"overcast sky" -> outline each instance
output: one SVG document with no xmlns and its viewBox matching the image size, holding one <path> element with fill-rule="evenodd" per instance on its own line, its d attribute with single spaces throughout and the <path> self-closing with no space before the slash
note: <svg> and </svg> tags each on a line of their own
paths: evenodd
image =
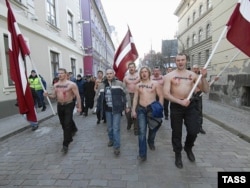
<svg viewBox="0 0 250 188">
<path fill-rule="evenodd" d="M 149 52 L 151 48 L 157 52 L 161 52 L 161 44 L 162 40 L 173 39 L 176 32 L 178 28 L 177 25 L 178 20 L 174 13 L 175 10 L 179 4 L 180 0 L 101 0 L 105 12 L 108 20 L 109 24 L 116 28 L 119 44 L 127 32 L 127 26 L 129 26 L 134 39 L 135 44 L 139 54 L 139 58 L 143 58 L 144 54 Z"/>
</svg>

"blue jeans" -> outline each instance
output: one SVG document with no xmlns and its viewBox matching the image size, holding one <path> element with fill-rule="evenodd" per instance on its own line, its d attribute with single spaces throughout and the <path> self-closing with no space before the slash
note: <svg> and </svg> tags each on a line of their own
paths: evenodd
<svg viewBox="0 0 250 188">
<path fill-rule="evenodd" d="M 150 129 L 149 127 L 148 138 L 147 140 L 146 138 L 148 121 L 147 120 L 147 115 L 148 111 L 147 107 L 145 107 L 138 105 L 137 110 L 137 115 L 139 131 L 138 139 L 139 145 L 139 156 L 142 157 L 146 157 L 147 155 L 147 141 L 149 145 L 154 145 L 154 144 L 156 133 L 160 127 L 161 126 L 158 126 L 153 129 Z"/>
<path fill-rule="evenodd" d="M 106 110 L 105 115 L 106 113 L 106 118 L 108 130 L 108 136 L 110 141 L 114 143 L 113 144 L 114 149 L 119 149 L 120 147 L 120 125 L 121 117 L 121 113 L 117 113 L 113 114 L 112 112 L 107 112 Z"/>
<path fill-rule="evenodd" d="M 36 91 L 38 99 L 40 102 L 43 108 L 44 107 L 47 105 L 45 103 L 43 93 L 45 92 L 42 90 L 38 90 Z"/>
</svg>

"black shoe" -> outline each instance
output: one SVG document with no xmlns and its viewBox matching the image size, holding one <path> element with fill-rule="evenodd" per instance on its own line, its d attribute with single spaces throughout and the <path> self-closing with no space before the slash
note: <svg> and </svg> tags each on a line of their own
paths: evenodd
<svg viewBox="0 0 250 188">
<path fill-rule="evenodd" d="M 111 141 L 108 142 L 108 147 L 112 147 L 113 146 L 113 142 Z"/>
<path fill-rule="evenodd" d="M 137 159 L 142 162 L 147 160 L 147 157 L 145 157 L 137 156 Z"/>
<path fill-rule="evenodd" d="M 103 123 L 106 123 L 106 120 L 104 120 Z"/>
<path fill-rule="evenodd" d="M 68 147 L 67 146 L 63 146 L 63 149 L 62 147 L 61 152 L 65 153 L 65 155 L 68 151 Z"/>
<path fill-rule="evenodd" d="M 136 130 L 135 129 L 134 134 L 135 136 L 139 135 L 138 131 Z"/>
<path fill-rule="evenodd" d="M 99 121 L 98 119 L 97 124 L 100 124 L 100 120 Z"/>
<path fill-rule="evenodd" d="M 34 125 L 36 126 L 32 126 L 32 131 L 36 131 L 34 130 L 38 129 L 38 125 Z"/>
<path fill-rule="evenodd" d="M 206 133 L 202 127 L 201 127 L 199 132 L 202 134 L 206 134 Z"/>
<path fill-rule="evenodd" d="M 175 164 L 177 168 L 182 169 L 183 167 L 183 165 L 181 157 L 181 153 L 175 153 Z"/>
<path fill-rule="evenodd" d="M 192 149 L 186 148 L 184 147 L 185 152 L 186 151 L 188 159 L 192 162 L 196 161 L 195 160 L 195 157 L 192 151 Z"/>
<path fill-rule="evenodd" d="M 45 111 L 46 110 L 46 106 L 43 106 L 42 110 L 40 111 Z"/>
<path fill-rule="evenodd" d="M 166 115 L 165 120 L 168 120 L 168 117 Z"/>
<path fill-rule="evenodd" d="M 120 149 L 118 148 L 119 149 L 114 149 L 114 153 L 116 156 L 120 155 Z"/>
<path fill-rule="evenodd" d="M 131 128 L 131 124 L 127 124 L 127 130 L 130 130 Z"/>
<path fill-rule="evenodd" d="M 150 150 L 154 151 L 155 149 L 155 148 L 154 144 L 148 144 L 148 145 L 150 149 Z"/>
</svg>

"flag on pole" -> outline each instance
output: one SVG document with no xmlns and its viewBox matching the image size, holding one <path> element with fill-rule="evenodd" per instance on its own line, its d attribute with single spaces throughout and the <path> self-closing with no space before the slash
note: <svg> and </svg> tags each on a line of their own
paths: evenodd
<svg viewBox="0 0 250 188">
<path fill-rule="evenodd" d="M 28 121 L 37 122 L 36 111 L 35 113 L 34 103 L 30 87 L 29 86 L 26 73 L 24 61 L 25 61 L 25 56 L 29 55 L 31 53 L 30 52 L 16 22 L 15 18 L 9 3 L 8 0 L 6 0 L 6 5 L 8 9 L 7 17 L 9 36 L 8 34 L 9 42 L 9 55 L 10 71 L 10 75 L 12 80 L 15 84 L 17 98 L 19 110 L 20 114 L 26 114 L 27 119 Z"/>
<path fill-rule="evenodd" d="M 227 24 L 228 28 L 227 34 L 226 36 L 228 41 L 229 41 L 235 46 L 243 52 L 250 57 L 250 0 L 242 0 L 237 3 L 237 4 Z"/>
<path fill-rule="evenodd" d="M 117 50 L 114 57 L 114 61 L 113 68 L 116 73 L 116 77 L 120 80 L 122 81 L 126 72 L 128 68 L 129 67 L 127 67 L 130 62 L 134 62 L 138 57 L 138 53 L 135 45 L 129 27 L 128 30 L 125 36 Z"/>
</svg>

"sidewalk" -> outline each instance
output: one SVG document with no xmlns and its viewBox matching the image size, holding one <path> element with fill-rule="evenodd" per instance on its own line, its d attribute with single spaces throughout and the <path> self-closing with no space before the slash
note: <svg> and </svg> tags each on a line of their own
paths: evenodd
<svg viewBox="0 0 250 188">
<path fill-rule="evenodd" d="M 203 117 L 211 121 L 220 126 L 250 143 L 250 111 L 237 108 L 224 104 L 218 103 L 214 101 L 210 100 L 208 100 L 208 96 L 204 95 L 203 98 Z"/>
<path fill-rule="evenodd" d="M 217 124 L 248 142 L 250 142 L 250 111 L 245 110 L 226 105 L 215 102 L 207 99 L 208 98 L 205 94 L 203 97 L 203 111 L 204 117 L 213 122 Z M 6 118 L 0 119 L 0 141 L 8 137 L 24 130 L 30 128 L 29 123 L 19 114 L 11 116 Z M 46 112 L 40 112 L 40 108 L 38 111 L 38 117 L 39 123 L 53 116 L 52 110 L 48 104 Z M 55 113 L 56 111 L 56 103 L 52 103 Z M 206 129 L 206 127 L 203 128 Z"/>
<path fill-rule="evenodd" d="M 29 123 L 22 115 L 18 114 L 15 115 L 0 119 L 0 141 L 3 140 L 8 137 L 16 134 L 20 132 L 29 128 L 30 128 L 30 124 Z M 38 109 L 37 112 L 37 118 L 39 122 L 40 123 L 53 116 L 54 116 L 53 112 L 48 103 L 46 111 L 42 112 L 41 113 L 41 109 Z M 52 103 L 53 108 L 55 113 L 56 113 L 56 103 Z"/>
</svg>

